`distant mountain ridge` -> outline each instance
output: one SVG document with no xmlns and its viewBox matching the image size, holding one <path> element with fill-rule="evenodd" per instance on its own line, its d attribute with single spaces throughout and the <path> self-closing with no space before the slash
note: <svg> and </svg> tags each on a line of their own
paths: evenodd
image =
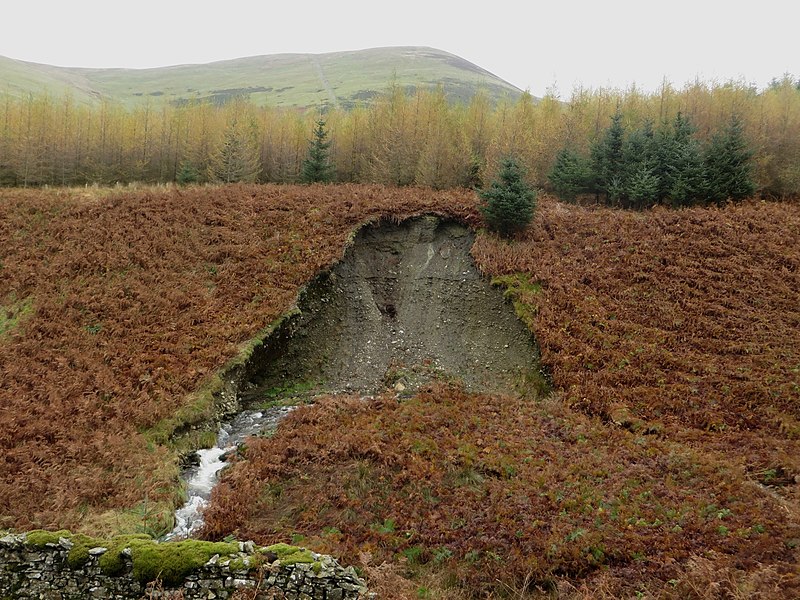
<svg viewBox="0 0 800 600">
<path fill-rule="evenodd" d="M 455 100 L 467 100 L 481 89 L 493 100 L 519 97 L 521 90 L 479 66 L 453 54 L 435 48 L 407 46 L 316 54 L 278 54 L 248 57 L 202 64 L 192 64 L 144 69 L 99 69 L 62 67 L 26 62 L 0 56 L 0 93 L 22 96 L 31 93 L 47 93 L 57 97 L 69 92 L 76 101 L 93 104 L 105 99 L 132 106 L 150 101 L 166 101 L 177 104 L 194 101 L 221 103 L 238 96 L 247 96 L 256 104 L 285 107 L 339 106 L 347 108 L 368 100 L 395 84 L 408 89 L 442 86 L 448 97 Z"/>
</svg>

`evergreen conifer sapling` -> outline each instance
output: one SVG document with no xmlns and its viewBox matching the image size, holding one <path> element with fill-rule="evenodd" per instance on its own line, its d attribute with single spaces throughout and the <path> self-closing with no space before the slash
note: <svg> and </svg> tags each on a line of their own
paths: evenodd
<svg viewBox="0 0 800 600">
<path fill-rule="evenodd" d="M 566 147 L 558 153 L 553 167 L 548 176 L 549 182 L 560 198 L 573 202 L 578 194 L 586 192 L 591 188 L 592 180 L 592 171 L 590 162 L 577 153 Z"/>
<path fill-rule="evenodd" d="M 522 169 L 514 157 L 505 157 L 501 163 L 501 168 L 497 179 L 493 181 L 488 189 L 483 189 L 478 193 L 484 202 L 480 209 L 489 228 L 507 238 L 523 230 L 533 217 L 536 201 L 536 193 L 524 180 Z"/>
<path fill-rule="evenodd" d="M 724 131 L 714 135 L 706 153 L 706 171 L 708 179 L 708 186 L 710 199 L 719 203 L 728 199 L 739 200 L 752 195 L 755 191 L 756 186 L 752 179 L 752 167 L 751 162 L 753 154 L 746 141 L 741 120 L 735 114 Z"/>
<path fill-rule="evenodd" d="M 189 161 L 183 161 L 176 175 L 176 180 L 179 185 L 190 185 L 198 182 L 200 178 L 200 174 L 193 164 Z"/>
<path fill-rule="evenodd" d="M 306 159 L 302 162 L 301 178 L 301 182 L 309 184 L 314 183 L 328 183 L 332 181 L 333 177 L 333 168 L 330 163 L 329 152 L 331 141 L 327 139 L 328 134 L 325 128 L 326 122 L 322 119 L 317 119 L 313 133 L 313 138 L 309 143 L 308 153 Z"/>
<path fill-rule="evenodd" d="M 625 161 L 623 153 L 625 134 L 625 129 L 622 123 L 622 114 L 618 108 L 616 112 L 612 117 L 610 126 L 605 130 L 603 137 L 592 146 L 591 151 L 592 168 L 594 173 L 594 190 L 597 195 L 604 193 L 610 199 L 619 197 L 625 174 Z"/>
</svg>

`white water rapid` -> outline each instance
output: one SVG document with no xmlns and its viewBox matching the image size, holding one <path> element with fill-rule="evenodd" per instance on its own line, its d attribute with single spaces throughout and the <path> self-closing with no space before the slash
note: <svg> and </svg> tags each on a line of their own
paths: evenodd
<svg viewBox="0 0 800 600">
<path fill-rule="evenodd" d="M 230 452 L 235 451 L 237 446 L 247 437 L 265 431 L 274 430 L 280 420 L 295 407 L 276 407 L 258 411 L 244 411 L 229 422 L 222 425 L 219 431 L 216 445 L 213 448 L 198 450 L 199 464 L 188 469 L 185 475 L 187 487 L 187 502 L 175 513 L 175 528 L 163 538 L 167 540 L 188 538 L 203 525 L 202 512 L 207 504 L 213 488 L 217 482 L 219 472 L 227 463 L 222 459 Z"/>
</svg>

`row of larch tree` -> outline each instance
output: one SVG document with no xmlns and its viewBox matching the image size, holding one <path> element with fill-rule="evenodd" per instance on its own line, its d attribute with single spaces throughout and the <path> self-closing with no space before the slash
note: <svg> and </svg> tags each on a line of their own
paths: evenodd
<svg viewBox="0 0 800 600">
<path fill-rule="evenodd" d="M 750 156 L 750 174 L 756 192 L 776 196 L 800 195 L 800 91 L 792 77 L 784 77 L 762 91 L 741 83 L 712 84 L 696 83 L 677 90 L 666 84 L 658 92 L 645 94 L 637 90 L 575 90 L 567 102 L 552 94 L 539 100 L 526 93 L 517 99 L 494 102 L 480 91 L 467 103 L 451 103 L 442 89 L 420 90 L 408 95 L 400 86 L 392 86 L 371 102 L 348 110 L 330 108 L 323 113 L 330 170 L 326 179 L 336 182 L 373 182 L 391 185 L 418 185 L 442 188 L 458 186 L 479 187 L 495 178 L 504 156 L 515 156 L 526 174 L 527 183 L 537 188 L 558 189 L 567 196 L 588 190 L 621 204 L 656 202 L 689 203 L 701 198 L 717 199 L 708 184 L 721 174 L 718 163 L 741 142 Z M 79 104 L 73 98 L 29 95 L 19 98 L 0 95 L 0 185 L 22 186 L 176 182 L 298 182 L 304 180 L 304 166 L 320 113 L 318 109 L 302 111 L 256 106 L 241 98 L 221 106 L 205 103 L 123 106 L 104 101 L 94 105 Z M 734 181 L 714 189 L 733 198 L 749 188 Z M 547 178 L 554 166 L 570 175 Z M 733 114 L 740 138 L 729 135 Z"/>
</svg>

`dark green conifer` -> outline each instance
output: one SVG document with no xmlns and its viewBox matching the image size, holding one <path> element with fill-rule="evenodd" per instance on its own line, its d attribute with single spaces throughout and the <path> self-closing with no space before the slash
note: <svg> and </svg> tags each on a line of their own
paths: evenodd
<svg viewBox="0 0 800 600">
<path fill-rule="evenodd" d="M 491 183 L 489 188 L 478 192 L 484 202 L 480 209 L 489 228 L 504 237 L 510 237 L 514 234 L 523 230 L 533 217 L 536 201 L 536 192 L 524 181 L 524 173 L 515 157 L 507 157 L 502 160 L 499 175 L 499 180 L 495 180 Z"/>
<path fill-rule="evenodd" d="M 200 175 L 198 171 L 193 164 L 193 163 L 187 160 L 182 162 L 176 176 L 176 180 L 179 185 L 187 185 L 195 183 L 199 181 Z"/>
<path fill-rule="evenodd" d="M 568 148 L 564 148 L 558 154 L 552 169 L 548 175 L 548 179 L 553 189 L 562 200 L 573 201 L 578 194 L 590 191 L 592 179 L 591 166 L 586 158 Z"/>
<path fill-rule="evenodd" d="M 652 205 L 657 199 L 660 179 L 655 170 L 657 149 L 652 121 L 647 120 L 644 125 L 629 134 L 623 145 L 623 176 L 618 178 L 609 195 L 620 204 L 634 208 L 641 208 Z"/>
<path fill-rule="evenodd" d="M 658 161 L 656 171 L 660 178 L 659 200 L 663 202 L 667 201 L 674 206 L 683 206 L 702 201 L 705 196 L 705 170 L 700 145 L 694 137 L 695 128 L 687 117 L 678 112 L 670 128 L 664 127 L 658 138 Z"/>
<path fill-rule="evenodd" d="M 624 175 L 624 165 L 623 148 L 625 135 L 621 112 L 618 109 L 612 117 L 611 124 L 605 131 L 602 138 L 592 146 L 591 152 L 592 160 L 592 169 L 595 177 L 594 190 L 596 194 L 604 193 L 612 203 L 619 191 Z"/>
<path fill-rule="evenodd" d="M 705 160 L 709 199 L 719 203 L 728 199 L 737 200 L 751 196 L 755 191 L 755 185 L 752 178 L 752 167 L 751 162 L 753 154 L 746 141 L 741 120 L 737 115 L 733 115 L 725 130 L 714 135 L 707 149 Z"/>
<path fill-rule="evenodd" d="M 309 141 L 309 145 L 307 157 L 302 163 L 301 182 L 309 184 L 314 183 L 328 183 L 332 181 L 333 177 L 333 168 L 330 163 L 329 154 L 329 150 L 331 143 L 327 138 L 328 134 L 325 128 L 326 125 L 325 120 L 320 118 L 316 122 L 313 134 L 313 139 Z"/>
<path fill-rule="evenodd" d="M 636 171 L 632 173 L 627 182 L 625 193 L 631 206 L 635 208 L 644 208 L 652 205 L 658 200 L 659 180 L 658 176 L 654 174 L 653 169 L 647 161 L 640 162 Z"/>
</svg>

